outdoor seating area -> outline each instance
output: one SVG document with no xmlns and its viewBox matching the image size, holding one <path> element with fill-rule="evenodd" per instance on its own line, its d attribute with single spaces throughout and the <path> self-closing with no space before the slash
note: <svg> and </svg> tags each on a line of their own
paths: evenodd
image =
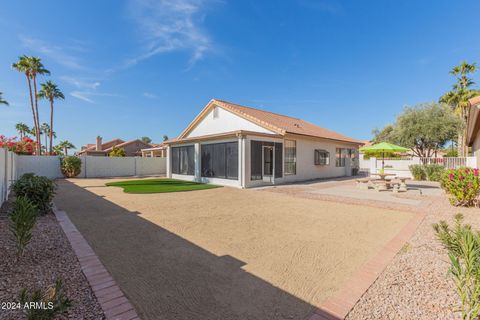
<svg viewBox="0 0 480 320">
<path fill-rule="evenodd" d="M 410 179 L 409 177 L 397 177 L 396 174 L 372 173 L 369 177 L 356 179 L 356 184 L 357 188 L 364 190 L 372 189 L 378 192 L 385 191 L 391 191 L 395 193 L 402 192 L 408 192 L 408 187 L 406 181 Z"/>
</svg>

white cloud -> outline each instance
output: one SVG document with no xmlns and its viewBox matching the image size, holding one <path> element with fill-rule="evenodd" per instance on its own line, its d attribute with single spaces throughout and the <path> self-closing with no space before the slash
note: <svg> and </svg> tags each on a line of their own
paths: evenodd
<svg viewBox="0 0 480 320">
<path fill-rule="evenodd" d="M 144 91 L 143 96 L 150 99 L 158 99 L 158 96 L 152 93 L 146 92 L 145 93 Z"/>
<path fill-rule="evenodd" d="M 71 94 L 70 95 L 76 98 L 84 101 L 90 103 L 94 104 L 96 102 L 92 99 L 95 97 L 120 97 L 120 95 L 111 93 L 105 93 L 90 91 L 73 91 L 69 93 Z"/>
<path fill-rule="evenodd" d="M 99 81 L 84 79 L 75 77 L 67 76 L 61 76 L 60 79 L 72 85 L 73 85 L 79 89 L 88 89 L 95 90 L 99 87 L 101 83 Z"/>
<path fill-rule="evenodd" d="M 144 46 L 142 53 L 136 57 L 127 61 L 127 65 L 133 65 L 158 54 L 170 52 L 178 50 L 186 50 L 191 51 L 191 57 L 189 61 L 190 67 L 203 58 L 207 52 L 212 49 L 212 42 L 209 36 L 201 26 L 204 18 L 207 5 L 210 0 L 130 0 L 130 12 L 141 33 Z"/>
<path fill-rule="evenodd" d="M 89 98 L 89 93 L 87 92 L 73 91 L 69 94 L 72 96 L 76 98 L 84 101 L 90 103 L 94 103 L 94 101 L 93 100 Z"/>
<path fill-rule="evenodd" d="M 84 69 L 78 58 L 72 55 L 67 53 L 65 48 L 60 46 L 51 44 L 39 39 L 34 38 L 23 35 L 19 35 L 19 38 L 23 46 L 28 49 L 48 57 L 60 64 L 68 68 L 73 69 Z"/>
</svg>

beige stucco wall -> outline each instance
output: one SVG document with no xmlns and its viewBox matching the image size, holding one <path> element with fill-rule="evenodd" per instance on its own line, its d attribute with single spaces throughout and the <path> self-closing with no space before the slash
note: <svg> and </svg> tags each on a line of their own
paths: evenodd
<svg viewBox="0 0 480 320">
<path fill-rule="evenodd" d="M 141 154 L 141 149 L 150 148 L 151 146 L 141 142 L 139 142 L 138 141 L 127 145 L 123 147 L 121 147 L 125 150 L 126 156 L 140 156 Z"/>
<path fill-rule="evenodd" d="M 474 155 L 476 158 L 476 166 L 477 168 L 480 167 L 480 131 L 479 131 L 474 139 L 472 146 L 472 148 Z"/>
<path fill-rule="evenodd" d="M 335 167 L 335 158 L 336 148 L 358 148 L 358 145 L 341 142 L 337 142 L 325 139 L 304 138 L 292 137 L 287 140 L 296 140 L 296 175 L 284 175 L 283 178 L 275 178 L 275 184 L 280 184 L 285 183 L 323 178 L 340 177 L 346 175 L 346 167 Z M 250 170 L 250 142 L 253 140 L 279 142 L 284 143 L 284 139 L 267 138 L 263 137 L 248 136 L 246 142 L 245 177 L 246 187 L 251 187 L 265 185 L 265 182 L 257 180 L 254 181 L 250 180 L 251 173 Z M 314 164 L 314 149 L 322 149 L 330 152 L 330 164 L 323 166 Z M 283 154 L 283 159 L 285 158 Z"/>
<path fill-rule="evenodd" d="M 296 175 L 284 175 L 283 178 L 275 178 L 273 183 L 278 184 L 324 178 L 340 177 L 347 175 L 347 167 L 335 167 L 335 160 L 336 148 L 350 148 L 355 149 L 359 146 L 354 144 L 323 139 L 296 138 L 288 138 L 296 141 L 297 154 Z M 204 178 L 200 177 L 200 162 L 196 163 L 196 176 L 170 174 L 171 159 L 168 157 L 167 161 L 167 175 L 173 178 L 177 179 L 202 182 L 237 187 L 254 187 L 258 186 L 269 185 L 269 183 L 259 180 L 250 180 L 251 175 L 250 160 L 251 140 L 275 142 L 286 144 L 282 138 L 249 135 L 240 139 L 232 139 L 204 141 L 197 143 L 187 143 L 182 145 L 196 145 L 195 152 L 196 159 L 200 159 L 200 150 L 201 144 L 235 141 L 239 141 L 239 180 L 233 180 L 213 178 Z M 323 166 L 314 164 L 314 149 L 320 149 L 327 150 L 330 154 L 330 164 Z M 281 156 L 284 160 L 284 155 Z"/>
</svg>

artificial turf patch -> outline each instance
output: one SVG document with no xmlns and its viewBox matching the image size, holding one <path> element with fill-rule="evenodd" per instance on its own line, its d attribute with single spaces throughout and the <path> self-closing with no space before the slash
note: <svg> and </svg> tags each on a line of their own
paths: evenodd
<svg viewBox="0 0 480 320">
<path fill-rule="evenodd" d="M 129 180 L 116 182 L 112 182 L 106 183 L 106 186 L 115 186 L 123 188 L 124 192 L 129 193 L 156 193 L 179 192 L 199 190 L 217 188 L 221 186 L 208 184 L 193 182 L 171 179 L 143 179 L 141 180 Z"/>
</svg>

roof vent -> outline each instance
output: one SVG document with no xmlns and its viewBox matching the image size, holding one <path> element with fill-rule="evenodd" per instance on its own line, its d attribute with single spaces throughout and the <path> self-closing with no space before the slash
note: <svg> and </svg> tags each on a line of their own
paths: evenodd
<svg viewBox="0 0 480 320">
<path fill-rule="evenodd" d="M 215 107 L 213 110 L 213 118 L 215 119 L 219 117 L 219 112 L 218 107 Z"/>
<path fill-rule="evenodd" d="M 300 124 L 296 123 L 293 125 L 298 128 L 300 128 Z"/>
</svg>

